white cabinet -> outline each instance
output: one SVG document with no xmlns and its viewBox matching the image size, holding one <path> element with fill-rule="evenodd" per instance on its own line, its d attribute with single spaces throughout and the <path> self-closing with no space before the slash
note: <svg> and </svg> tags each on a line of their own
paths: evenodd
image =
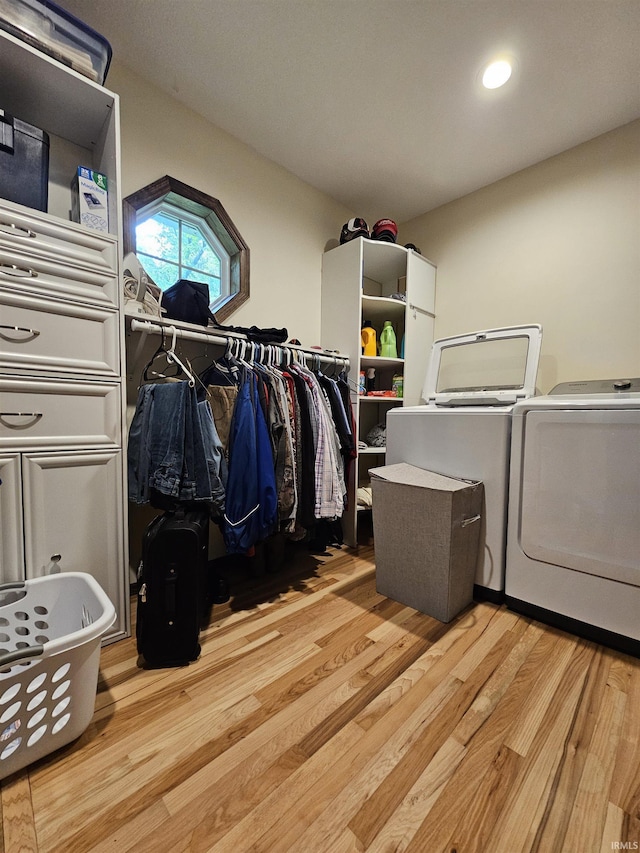
<svg viewBox="0 0 640 853">
<path fill-rule="evenodd" d="M 112 600 L 118 602 L 121 597 L 121 582 L 111 568 L 119 563 L 119 544 L 124 536 L 122 514 L 119 510 L 123 500 L 119 450 L 75 450 L 64 453 L 56 452 L 29 453 L 0 456 L 0 467 L 3 487 L 0 491 L 2 511 L 0 522 L 3 546 L 0 552 L 0 572 L 4 582 L 39 577 L 52 571 L 81 570 L 92 574 Z M 16 552 L 24 558 L 21 566 L 15 559 Z"/>
<path fill-rule="evenodd" d="M 386 413 L 395 406 L 419 404 L 434 332 L 435 286 L 436 268 L 428 259 L 400 245 L 366 239 L 361 237 L 326 252 L 323 257 L 322 289 L 321 340 L 323 348 L 339 350 L 349 356 L 351 397 L 360 442 L 364 442 L 372 428 L 386 422 Z M 385 464 L 385 446 L 366 446 L 359 449 L 357 463 L 351 466 L 348 488 L 348 506 L 343 518 L 343 530 L 346 544 L 357 545 L 358 510 L 357 491 L 359 486 L 369 487 L 369 469 Z M 394 328 L 398 358 L 363 357 L 361 343 L 361 328 L 368 319 L 376 332 L 378 344 L 385 321 L 389 320 Z M 403 398 L 358 395 L 359 374 L 373 372 L 374 392 L 391 391 L 394 376 L 401 375 L 403 380 Z M 404 301 L 392 295 L 404 293 Z"/>
<path fill-rule="evenodd" d="M 96 578 L 115 605 L 119 617 L 107 637 L 110 641 L 129 634 L 129 590 L 125 488 L 126 482 L 124 392 L 123 388 L 124 338 L 120 276 L 121 211 L 118 96 L 0 30 L 0 108 L 50 134 L 48 211 L 40 212 L 0 198 L 0 582 L 15 581 L 57 571 L 86 571 Z M 109 233 L 98 233 L 70 221 L 72 178 L 79 164 L 107 174 L 109 194 Z"/>
</svg>

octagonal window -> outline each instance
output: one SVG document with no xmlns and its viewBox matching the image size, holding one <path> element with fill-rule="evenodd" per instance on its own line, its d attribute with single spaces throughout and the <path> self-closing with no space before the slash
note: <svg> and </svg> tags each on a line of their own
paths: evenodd
<svg viewBox="0 0 640 853">
<path fill-rule="evenodd" d="M 157 285 L 164 291 L 181 278 L 208 283 L 211 310 L 221 322 L 249 297 L 249 250 L 219 201 L 167 176 L 124 199 L 125 241 L 124 252 L 134 251 L 140 262 Z"/>
</svg>

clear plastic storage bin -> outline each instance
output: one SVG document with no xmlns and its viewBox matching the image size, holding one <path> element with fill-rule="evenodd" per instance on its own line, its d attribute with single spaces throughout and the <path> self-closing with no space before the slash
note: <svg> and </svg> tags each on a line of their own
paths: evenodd
<svg viewBox="0 0 640 853">
<path fill-rule="evenodd" d="M 0 586 L 0 780 L 74 740 L 87 728 L 93 716 L 97 686 L 102 635 L 115 621 L 115 608 L 96 580 L 88 574 L 68 572 Z"/>
<path fill-rule="evenodd" d="M 0 27 L 25 42 L 94 81 L 103 84 L 106 78 L 112 54 L 111 46 L 106 39 L 74 16 L 50 0 L 0 0 Z"/>
</svg>

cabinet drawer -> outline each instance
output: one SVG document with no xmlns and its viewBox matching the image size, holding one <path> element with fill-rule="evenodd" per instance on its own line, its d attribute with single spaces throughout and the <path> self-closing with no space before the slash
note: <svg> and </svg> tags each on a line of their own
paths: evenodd
<svg viewBox="0 0 640 853">
<path fill-rule="evenodd" d="M 0 448 L 64 447 L 81 444 L 118 446 L 120 419 L 120 386 L 116 383 L 95 383 L 75 381 L 35 380 L 4 377 L 0 379 Z"/>
<path fill-rule="evenodd" d="M 88 231 L 73 223 L 69 223 L 0 199 L 0 283 L 39 294 L 116 307 L 119 305 L 120 291 L 118 279 L 117 242 L 111 235 Z"/>
<path fill-rule="evenodd" d="M 29 372 L 84 373 L 112 376 L 119 374 L 119 353 L 118 314 L 113 310 L 93 307 L 34 296 L 14 290 L 10 291 L 0 286 L 0 367 L 14 368 Z"/>
<path fill-rule="evenodd" d="M 117 241 L 113 236 L 88 230 L 75 223 L 67 222 L 38 211 L 32 210 L 0 198 L 0 246 L 7 249 L 11 248 L 33 254 L 53 261 L 57 259 L 64 263 L 105 272 L 117 273 Z"/>
<path fill-rule="evenodd" d="M 118 306 L 119 292 L 117 274 L 109 270 L 101 270 L 73 263 L 70 259 L 51 259 L 34 251 L 29 251 L 27 247 L 6 247 L 0 244 L 0 284 L 19 288 L 37 295 L 66 298 L 85 303 L 114 307 Z"/>
</svg>

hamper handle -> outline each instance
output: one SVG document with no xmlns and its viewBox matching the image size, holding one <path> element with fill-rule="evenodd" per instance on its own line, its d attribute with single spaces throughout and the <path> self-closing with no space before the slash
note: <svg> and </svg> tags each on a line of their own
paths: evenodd
<svg viewBox="0 0 640 853">
<path fill-rule="evenodd" d="M 0 584 L 0 594 L 4 593 L 3 592 L 11 590 L 24 589 L 26 585 L 26 581 L 18 581 L 14 582 L 7 582 Z M 0 601 L 0 606 L 3 606 L 1 602 Z"/>
<path fill-rule="evenodd" d="M 42 655 L 45 647 L 41 644 L 35 644 L 33 645 L 0 654 L 0 671 L 22 660 L 36 657 Z"/>
</svg>

